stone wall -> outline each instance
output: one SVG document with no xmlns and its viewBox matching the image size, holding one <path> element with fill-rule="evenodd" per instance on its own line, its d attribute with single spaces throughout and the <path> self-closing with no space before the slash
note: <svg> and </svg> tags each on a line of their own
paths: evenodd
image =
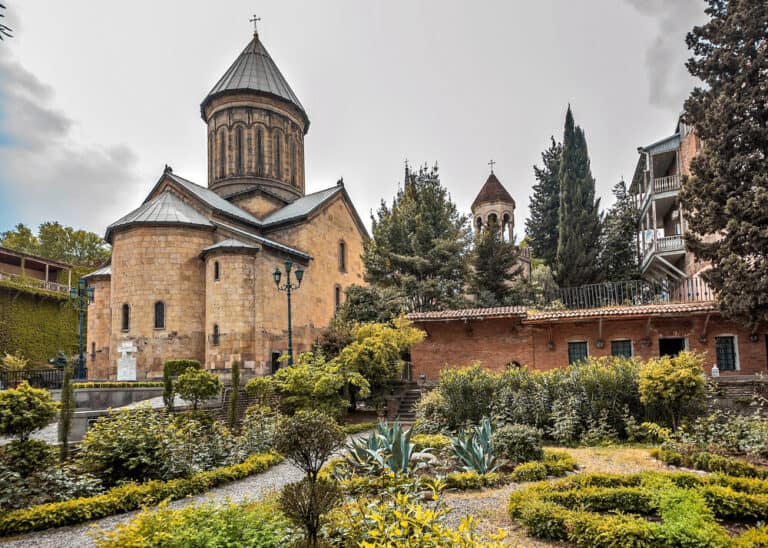
<svg viewBox="0 0 768 548">
<path fill-rule="evenodd" d="M 110 346 L 112 313 L 111 308 L 111 281 L 109 276 L 102 276 L 95 278 L 88 278 L 88 285 L 94 289 L 94 302 L 89 305 L 87 315 L 88 326 L 86 351 L 88 355 L 87 361 L 88 377 L 92 379 L 107 379 L 116 375 L 116 363 L 111 360 Z"/>
</svg>

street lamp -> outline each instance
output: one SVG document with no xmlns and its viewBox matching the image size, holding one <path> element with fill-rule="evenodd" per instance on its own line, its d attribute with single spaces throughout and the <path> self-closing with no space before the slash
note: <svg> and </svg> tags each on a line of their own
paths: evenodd
<svg viewBox="0 0 768 548">
<path fill-rule="evenodd" d="M 276 267 L 273 276 L 277 289 L 281 291 L 286 291 L 287 295 L 288 311 L 288 362 L 291 367 L 293 364 L 292 325 L 291 306 L 291 295 L 292 291 L 299 288 L 303 279 L 304 271 L 299 265 L 294 272 L 297 282 L 295 285 L 291 280 L 291 274 L 293 263 L 291 260 L 286 260 L 284 264 L 286 275 L 286 282 L 283 286 L 280 283 L 282 277 L 282 273 L 279 267 Z"/>
<path fill-rule="evenodd" d="M 87 371 L 85 366 L 84 349 L 84 319 L 87 306 L 94 301 L 94 288 L 88 287 L 84 278 L 80 278 L 76 287 L 70 287 L 70 299 L 73 306 L 79 313 L 79 358 L 76 378 L 84 380 L 87 376 Z"/>
</svg>

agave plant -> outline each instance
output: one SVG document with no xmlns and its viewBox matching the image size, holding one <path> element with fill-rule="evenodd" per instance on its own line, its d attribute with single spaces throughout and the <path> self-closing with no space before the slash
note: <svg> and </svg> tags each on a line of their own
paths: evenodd
<svg viewBox="0 0 768 548">
<path fill-rule="evenodd" d="M 355 468 L 364 470 L 370 473 L 376 473 L 387 467 L 394 475 L 410 473 L 412 465 L 411 461 L 415 450 L 415 444 L 410 442 L 412 429 L 404 430 L 399 422 L 395 421 L 392 425 L 382 422 L 377 425 L 375 432 L 369 436 L 352 441 L 348 444 L 345 456 L 345 461 Z"/>
<path fill-rule="evenodd" d="M 367 437 L 362 437 L 356 440 L 352 440 L 348 443 L 346 452 L 344 456 L 345 461 L 354 469 L 361 469 L 369 473 L 373 472 L 384 467 L 384 460 L 382 455 L 383 449 L 381 438 L 377 434 L 373 434 Z"/>
<path fill-rule="evenodd" d="M 450 438 L 454 453 L 461 462 L 465 471 L 474 471 L 480 474 L 486 474 L 495 471 L 500 465 L 493 453 L 492 426 L 488 418 L 484 417 L 479 425 L 468 431 L 460 431 L 457 436 Z"/>
</svg>

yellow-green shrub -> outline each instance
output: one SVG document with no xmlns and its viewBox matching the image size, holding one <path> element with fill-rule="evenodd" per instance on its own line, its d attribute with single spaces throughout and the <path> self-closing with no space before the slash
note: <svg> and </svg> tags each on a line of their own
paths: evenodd
<svg viewBox="0 0 768 548">
<path fill-rule="evenodd" d="M 494 487 L 506 483 L 508 477 L 494 472 L 484 474 L 480 474 L 475 471 L 466 471 L 464 472 L 458 472 L 450 473 L 446 476 L 445 480 L 447 488 L 458 490 L 479 489 L 485 487 Z"/>
<path fill-rule="evenodd" d="M 726 457 L 713 453 L 702 451 L 686 454 L 666 448 L 653 448 L 649 454 L 655 458 L 669 465 L 686 467 L 705 471 L 722 473 L 732 476 L 762 478 L 768 478 L 768 468 L 759 467 L 739 459 L 731 457 Z"/>
<path fill-rule="evenodd" d="M 356 434 L 362 432 L 372 429 L 376 427 L 377 423 L 375 420 L 370 422 L 359 423 L 349 424 L 343 424 L 341 427 L 343 432 L 348 435 Z"/>
<path fill-rule="evenodd" d="M 129 483 L 112 489 L 101 495 L 36 506 L 10 512 L 0 516 L 0 537 L 50 528 L 76 524 L 134 510 L 143 506 L 150 506 L 167 499 L 172 500 L 202 493 L 214 487 L 250 476 L 264 471 L 282 460 L 281 456 L 275 453 L 252 455 L 242 463 L 196 474 L 189 478 L 176 479 L 168 481 L 152 481 L 142 484 Z"/>
<path fill-rule="evenodd" d="M 432 448 L 436 453 L 451 446 L 450 438 L 442 434 L 417 434 L 412 436 L 411 442 L 415 444 L 417 450 L 421 451 L 426 448 Z"/>
<path fill-rule="evenodd" d="M 515 467 L 510 476 L 511 480 L 517 482 L 541 481 L 547 477 L 547 468 L 543 463 L 534 461 L 521 464 Z"/>
</svg>

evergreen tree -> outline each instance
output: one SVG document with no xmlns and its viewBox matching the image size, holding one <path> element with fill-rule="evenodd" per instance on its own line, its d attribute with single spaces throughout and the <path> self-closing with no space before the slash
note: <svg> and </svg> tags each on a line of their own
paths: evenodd
<svg viewBox="0 0 768 548">
<path fill-rule="evenodd" d="M 602 228 L 601 259 L 603 275 L 607 281 L 621 281 L 639 279 L 639 274 L 636 238 L 638 227 L 638 212 L 634 200 L 627 190 L 626 183 L 622 180 L 613 187 L 613 193 L 616 200 L 607 213 Z"/>
<path fill-rule="evenodd" d="M 499 224 L 492 220 L 477 237 L 471 259 L 472 271 L 469 284 L 470 291 L 474 295 L 477 306 L 484 307 L 502 306 L 512 304 L 514 291 L 512 283 L 522 272 L 522 267 L 517 264 L 519 253 L 516 245 L 512 242 L 504 241 Z"/>
<path fill-rule="evenodd" d="M 548 266 L 554 265 L 557 252 L 559 217 L 559 195 L 560 189 L 559 172 L 562 149 L 562 145 L 552 137 L 550 147 L 542 153 L 542 167 L 534 166 L 534 172 L 537 182 L 534 186 L 529 206 L 530 214 L 526 222 L 527 239 L 534 257 L 541 259 Z"/>
<path fill-rule="evenodd" d="M 416 174 L 406 170 L 406 178 L 403 189 L 399 190 L 390 208 L 383 201 L 372 223 L 373 238 L 365 244 L 363 259 L 366 270 L 366 281 L 375 285 L 398 289 L 405 299 L 407 311 L 437 310 L 461 306 L 463 302 L 463 292 L 466 280 L 470 235 L 466 216 L 460 214 L 439 179 L 436 165 L 433 169 L 423 167 Z"/>
<path fill-rule="evenodd" d="M 574 124 L 574 119 L 569 105 L 566 116 L 559 175 L 560 191 L 558 245 L 555 265 L 555 275 L 559 287 L 574 287 L 599 282 L 601 278 L 599 260 L 601 220 L 599 212 L 599 199 L 595 199 L 595 182 L 591 172 L 586 140 L 583 130 Z"/>
<path fill-rule="evenodd" d="M 687 38 L 687 43 L 694 55 L 687 64 L 690 73 L 704 82 L 704 86 L 695 88 L 686 102 L 684 118 L 695 130 L 704 143 L 703 150 L 691 163 L 692 177 L 684 179 L 681 195 L 689 228 L 687 245 L 699 259 L 711 262 L 712 268 L 701 275 L 717 291 L 720 307 L 724 314 L 754 328 L 768 320 L 768 105 L 766 99 L 766 75 L 768 71 L 768 42 L 765 35 L 768 24 L 768 5 L 765 1 L 743 0 L 707 0 L 710 22 L 694 28 Z"/>
</svg>

